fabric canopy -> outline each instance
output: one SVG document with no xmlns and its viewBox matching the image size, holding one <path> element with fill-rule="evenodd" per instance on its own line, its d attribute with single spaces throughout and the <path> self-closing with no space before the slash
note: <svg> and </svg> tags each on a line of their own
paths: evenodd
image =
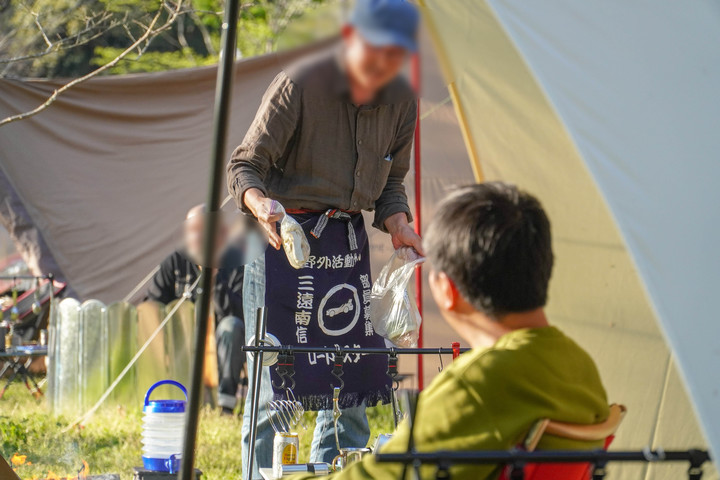
<svg viewBox="0 0 720 480">
<path fill-rule="evenodd" d="M 720 123 L 720 10 L 715 2 L 598 2 L 494 0 L 422 0 L 424 13 L 435 39 L 478 178 L 509 180 L 538 195 L 550 213 L 554 231 L 557 266 L 553 275 L 549 316 L 583 344 L 598 361 L 612 401 L 628 404 L 629 414 L 614 446 L 698 447 L 704 444 L 675 364 L 688 386 L 705 434 L 716 454 L 720 454 L 720 409 L 716 408 L 720 386 L 718 335 L 713 289 L 720 284 L 720 255 L 713 254 L 720 218 L 715 180 L 720 177 L 720 138 L 716 131 Z M 618 478 L 639 478 L 642 469 L 646 478 L 676 478 L 688 466 L 662 467 L 612 467 Z"/>
<path fill-rule="evenodd" d="M 160 73 L 96 78 L 73 89 L 40 115 L 0 128 L 0 197 L 9 214 L 0 207 L 0 219 L 17 240 L 27 243 L 27 230 L 37 238 L 35 256 L 43 259 L 39 269 L 52 272 L 68 282 L 80 300 L 97 299 L 107 304 L 123 299 L 177 244 L 187 209 L 205 200 L 208 176 L 216 68 L 208 67 Z M 424 215 L 431 215 L 432 207 L 450 186 L 472 182 L 472 173 L 452 106 L 430 42 L 425 38 L 422 45 L 423 119 L 425 141 L 422 188 L 425 194 Z M 238 61 L 237 65 L 227 155 L 240 142 L 255 113 L 265 89 L 284 64 L 301 55 L 328 46 L 326 42 L 297 51 Z M 0 79 L 0 117 L 31 110 L 63 81 Z M 448 346 L 459 339 L 441 322 L 431 301 L 426 303 L 426 331 L 427 345 Z M 387 234 L 370 229 L 373 269 L 377 273 L 393 252 Z M 437 373 L 438 357 L 426 358 L 428 380 Z M 402 372 L 414 372 L 414 359 L 401 360 Z M 414 180 L 412 171 L 407 182 L 411 206 L 414 202 L 412 187 Z M 142 299 L 143 288 L 132 299 Z"/>
</svg>

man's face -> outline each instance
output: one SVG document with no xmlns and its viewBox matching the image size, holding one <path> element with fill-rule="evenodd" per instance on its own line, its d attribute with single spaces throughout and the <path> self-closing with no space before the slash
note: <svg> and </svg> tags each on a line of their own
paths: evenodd
<svg viewBox="0 0 720 480">
<path fill-rule="evenodd" d="M 350 26 L 346 26 L 343 31 L 343 36 L 346 53 L 346 63 L 348 71 L 354 81 L 363 88 L 376 93 L 394 79 L 400 72 L 408 55 L 407 49 L 396 46 L 374 46 L 366 42 L 357 30 Z"/>
<path fill-rule="evenodd" d="M 202 264 L 204 230 L 205 226 L 205 213 L 192 215 L 185 220 L 184 229 L 184 241 L 186 252 L 192 261 L 198 264 Z M 216 236 L 216 255 L 221 256 L 227 239 L 227 228 L 223 221 L 222 214 L 218 219 L 219 224 Z"/>
<path fill-rule="evenodd" d="M 204 214 L 196 214 L 185 220 L 184 231 L 184 242 L 187 253 L 194 262 L 199 263 L 202 256 L 202 247 L 204 223 Z"/>
</svg>

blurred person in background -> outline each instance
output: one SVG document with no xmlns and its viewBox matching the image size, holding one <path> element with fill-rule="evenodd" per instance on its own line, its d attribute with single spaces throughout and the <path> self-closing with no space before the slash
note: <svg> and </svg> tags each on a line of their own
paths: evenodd
<svg viewBox="0 0 720 480">
<path fill-rule="evenodd" d="M 430 265 L 429 283 L 433 297 L 447 323 L 472 347 L 439 375 L 419 396 L 413 434 L 415 449 L 420 452 L 482 450 L 508 450 L 518 445 L 538 420 L 545 419 L 576 424 L 593 424 L 605 421 L 610 413 L 607 398 L 597 367 L 588 353 L 556 327 L 550 325 L 544 311 L 553 264 L 550 223 L 539 201 L 531 195 L 507 184 L 496 182 L 475 185 L 456 189 L 440 205 L 428 227 L 424 243 Z M 390 463 L 377 463 L 371 454 L 330 477 L 336 480 L 402 479 L 403 465 Z M 473 480 L 497 478 L 503 466 L 458 464 L 450 468 L 450 478 Z M 547 450 L 603 448 L 602 442 L 578 441 L 543 435 L 537 448 Z M 404 421 L 393 436 L 381 449 L 381 453 L 405 453 L 408 445 L 409 425 Z M 436 479 L 437 466 L 421 467 L 421 478 Z"/>
<path fill-rule="evenodd" d="M 245 361 L 245 355 L 241 350 L 245 340 L 242 293 L 244 269 L 237 261 L 216 270 L 212 303 L 215 319 L 215 331 L 218 368 L 218 403 L 224 414 L 232 415 L 237 403 L 237 392 Z M 185 296 L 194 303 L 197 296 L 197 285 L 192 288 L 199 276 L 202 268 L 202 244 L 204 224 L 205 206 L 201 203 L 188 211 L 184 225 L 183 236 L 184 246 L 164 259 L 150 284 L 146 299 L 168 304 Z M 221 229 L 219 236 L 220 243 L 224 243 L 224 233 Z"/>
<path fill-rule="evenodd" d="M 284 345 L 358 347 L 384 347 L 384 340 L 373 331 L 368 309 L 371 284 L 368 239 L 361 211 L 375 211 L 373 226 L 389 234 L 394 247 L 410 246 L 422 253 L 421 239 L 408 224 L 412 219 L 403 183 L 408 170 L 417 114 L 417 99 L 401 71 L 416 46 L 419 12 L 405 0 L 357 0 L 348 24 L 343 27 L 341 47 L 290 66 L 276 76 L 262 99 L 259 110 L 241 145 L 236 148 L 228 165 L 228 188 L 240 208 L 253 214 L 267 232 L 271 245 L 264 257 L 246 267 L 244 290 L 245 318 L 255 318 L 256 308 L 267 304 L 268 331 Z M 379 356 L 343 355 L 344 383 L 340 398 L 341 414 L 338 429 L 340 447 L 365 446 L 370 436 L 365 407 L 389 400 L 389 380 L 384 374 L 387 360 Z M 335 355 L 299 354 L 295 356 L 295 394 L 308 410 L 318 410 L 310 462 L 330 462 L 337 453 L 331 409 L 332 386 L 340 383 L 331 373 Z M 266 402 L 274 396 L 285 397 L 284 390 L 270 387 L 281 382 L 275 371 L 265 368 L 263 374 L 253 477 L 260 478 L 257 467 L 271 467 L 273 436 L 265 410 Z M 277 226 L 283 215 L 280 206 L 301 225 L 310 245 L 310 256 L 303 268 L 293 269 L 282 250 Z M 243 471 L 247 472 L 250 400 L 248 395 L 243 426 Z M 248 342 L 254 335 L 254 322 L 249 323 L 246 334 Z"/>
</svg>

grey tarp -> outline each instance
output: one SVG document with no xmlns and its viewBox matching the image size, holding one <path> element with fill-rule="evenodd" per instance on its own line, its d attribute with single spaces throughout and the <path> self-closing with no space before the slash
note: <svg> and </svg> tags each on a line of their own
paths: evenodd
<svg viewBox="0 0 720 480">
<path fill-rule="evenodd" d="M 216 69 L 209 67 L 160 73 L 96 78 L 69 91 L 47 110 L 34 117 L 0 128 L 0 164 L 37 228 L 47 240 L 46 255 L 52 255 L 81 300 L 98 299 L 108 304 L 124 298 L 175 246 L 186 210 L 205 199 L 212 127 L 211 122 Z M 424 204 L 430 208 L 450 185 L 474 181 L 454 112 L 430 43 L 425 41 L 422 55 L 423 175 Z M 282 66 L 302 52 L 298 51 L 238 61 L 227 155 L 240 142 L 255 113 L 265 88 Z M 32 109 L 63 83 L 59 81 L 29 80 L 0 80 L 0 117 Z M 389 258 L 392 248 L 386 235 L 376 230 L 370 232 L 375 272 Z M 459 339 L 438 322 L 429 321 L 427 335 L 427 344 L 448 346 L 451 341 Z M 429 358 L 427 371 L 436 372 L 437 358 Z M 411 205 L 413 178 L 411 171 L 407 182 Z M 431 318 L 435 311 L 432 302 L 426 302 Z"/>
<path fill-rule="evenodd" d="M 81 298 L 110 302 L 123 298 L 172 248 L 187 208 L 204 200 L 206 195 L 216 68 L 211 67 L 154 74 L 96 78 L 71 90 L 41 115 L 0 128 L 0 157 L 3 170 L 47 244 L 61 271 Z M 257 58 L 238 63 L 228 149 L 239 143 L 253 115 L 264 89 L 283 63 L 297 53 Z M 44 100 L 63 81 L 1 80 L 0 85 L 0 117 L 29 110 Z"/>
</svg>

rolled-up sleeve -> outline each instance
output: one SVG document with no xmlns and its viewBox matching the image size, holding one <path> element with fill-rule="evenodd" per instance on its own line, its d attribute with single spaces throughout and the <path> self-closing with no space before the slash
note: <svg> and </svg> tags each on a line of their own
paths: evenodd
<svg viewBox="0 0 720 480">
<path fill-rule="evenodd" d="M 228 190 L 235 200 L 239 208 L 246 210 L 243 204 L 243 196 L 245 191 L 251 188 L 257 188 L 267 194 L 265 180 L 269 170 L 286 152 L 287 147 L 295 132 L 300 117 L 301 95 L 300 88 L 282 71 L 275 78 L 265 93 L 255 118 L 244 138 L 243 142 L 235 149 L 227 166 Z"/>
<path fill-rule="evenodd" d="M 401 212 L 406 214 L 410 223 L 413 219 L 409 206 L 404 184 L 405 176 L 409 170 L 410 160 L 417 117 L 417 105 L 416 100 L 408 101 L 408 108 L 404 119 L 400 127 L 391 151 L 393 158 L 393 164 L 388 176 L 386 184 L 380 196 L 375 203 L 375 213 L 373 226 L 387 233 L 385 222 L 391 215 Z"/>
</svg>

